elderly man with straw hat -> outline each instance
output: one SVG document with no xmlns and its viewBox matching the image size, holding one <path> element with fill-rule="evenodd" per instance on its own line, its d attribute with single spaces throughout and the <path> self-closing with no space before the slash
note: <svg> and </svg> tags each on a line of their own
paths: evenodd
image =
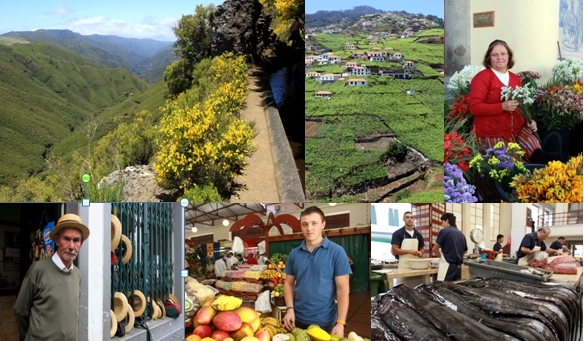
<svg viewBox="0 0 584 341">
<path fill-rule="evenodd" d="M 41 260 L 33 264 L 29 269 L 23 281 L 17 300 L 13 309 L 21 341 L 37 340 L 54 341 L 78 341 L 78 324 L 79 314 L 78 310 L 81 291 L 81 273 L 73 264 L 83 243 L 88 237 L 90 233 L 88 227 L 84 225 L 80 217 L 74 214 L 65 214 L 60 218 L 50 234 L 51 239 L 55 242 L 57 250 L 53 257 Z"/>
</svg>

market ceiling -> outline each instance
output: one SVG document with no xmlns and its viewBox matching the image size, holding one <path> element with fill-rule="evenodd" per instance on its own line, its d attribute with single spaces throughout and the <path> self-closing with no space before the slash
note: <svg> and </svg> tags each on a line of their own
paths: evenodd
<svg viewBox="0 0 584 341">
<path fill-rule="evenodd" d="M 277 211 L 279 211 L 281 206 L 286 205 L 293 205 L 297 208 L 304 209 L 304 203 L 292 204 L 256 203 L 211 203 L 209 204 L 198 204 L 190 205 L 185 208 L 185 228 L 187 229 L 195 225 L 199 226 L 204 225 L 209 227 L 214 225 L 216 220 L 222 220 L 226 219 L 232 222 L 234 222 L 243 218 L 248 214 L 253 213 L 263 216 L 267 216 L 269 208 L 273 208 Z"/>
</svg>

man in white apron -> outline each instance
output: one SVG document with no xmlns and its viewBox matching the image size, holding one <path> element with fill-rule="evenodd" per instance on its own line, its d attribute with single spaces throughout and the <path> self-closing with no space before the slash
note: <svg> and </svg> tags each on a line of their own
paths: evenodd
<svg viewBox="0 0 584 341">
<path fill-rule="evenodd" d="M 519 250 L 517 251 L 518 265 L 528 266 L 527 260 L 529 255 L 537 251 L 545 251 L 552 255 L 561 254 L 561 252 L 547 247 L 544 241 L 549 235 L 551 231 L 548 227 L 542 226 L 535 232 L 525 235 L 519 247 Z"/>
<path fill-rule="evenodd" d="M 398 270 L 403 271 L 411 270 L 408 261 L 411 259 L 417 259 L 423 256 L 424 242 L 423 236 L 414 227 L 414 218 L 412 213 L 408 211 L 404 213 L 403 218 L 405 225 L 392 234 L 392 253 L 399 261 L 398 266 Z M 419 279 L 414 277 L 415 278 L 403 278 L 395 280 L 397 284 L 404 284 L 412 287 L 421 283 Z"/>
<path fill-rule="evenodd" d="M 461 279 L 461 267 L 464 255 L 468 250 L 465 236 L 456 226 L 456 217 L 451 213 L 446 213 L 441 216 L 442 225 L 443 229 L 439 232 L 435 243 L 432 250 L 435 255 L 441 258 L 438 270 L 437 281 L 456 281 Z"/>
</svg>

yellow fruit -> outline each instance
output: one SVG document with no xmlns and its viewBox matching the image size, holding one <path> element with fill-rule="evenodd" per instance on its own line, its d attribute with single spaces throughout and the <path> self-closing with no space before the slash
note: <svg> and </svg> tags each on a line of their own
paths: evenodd
<svg viewBox="0 0 584 341">
<path fill-rule="evenodd" d="M 186 341 L 201 341 L 201 340 L 200 336 L 193 334 L 191 335 L 189 335 L 186 339 Z"/>
<path fill-rule="evenodd" d="M 330 341 L 332 336 L 322 329 L 320 327 L 316 326 L 307 330 L 307 333 L 313 341 Z"/>
<path fill-rule="evenodd" d="M 280 296 L 278 292 L 274 292 L 274 296 L 276 297 Z"/>
</svg>

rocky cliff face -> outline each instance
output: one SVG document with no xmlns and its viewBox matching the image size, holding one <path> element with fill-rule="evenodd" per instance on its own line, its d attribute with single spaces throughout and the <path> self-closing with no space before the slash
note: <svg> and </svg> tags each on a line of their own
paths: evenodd
<svg viewBox="0 0 584 341">
<path fill-rule="evenodd" d="M 262 6 L 257 0 L 226 0 L 223 4 L 217 7 L 211 22 L 211 53 L 213 57 L 230 51 L 237 55 L 245 55 L 255 59 L 259 56 L 267 49 L 273 47 L 276 42 L 276 36 L 270 28 L 271 17 L 261 12 Z"/>
</svg>

